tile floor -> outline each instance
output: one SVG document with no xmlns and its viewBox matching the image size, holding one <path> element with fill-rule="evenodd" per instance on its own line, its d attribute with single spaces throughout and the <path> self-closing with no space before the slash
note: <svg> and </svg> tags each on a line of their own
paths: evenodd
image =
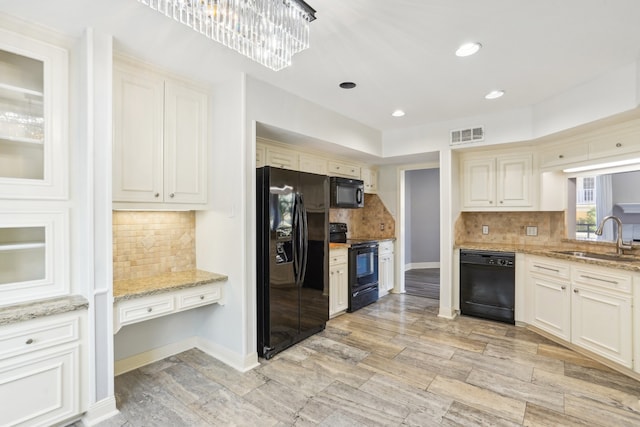
<svg viewBox="0 0 640 427">
<path fill-rule="evenodd" d="M 121 413 L 100 426 L 207 426 L 211 425 L 266 426 L 388 426 L 479 426 L 556 426 L 560 425 L 601 426 L 640 426 L 640 383 L 520 327 L 465 317 L 451 321 L 437 318 L 437 301 L 408 295 L 389 295 L 371 306 L 330 320 L 326 330 L 281 353 L 250 372 L 239 373 L 196 349 L 185 352 L 117 377 L 115 381 L 117 402 Z"/>
</svg>

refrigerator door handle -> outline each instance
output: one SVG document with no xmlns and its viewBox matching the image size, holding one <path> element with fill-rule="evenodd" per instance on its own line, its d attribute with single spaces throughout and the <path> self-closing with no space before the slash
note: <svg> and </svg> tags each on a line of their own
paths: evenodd
<svg viewBox="0 0 640 427">
<path fill-rule="evenodd" d="M 304 200 L 302 195 L 300 195 L 299 198 L 300 205 L 301 225 L 302 232 L 301 235 L 302 240 L 301 241 L 302 254 L 301 261 L 301 267 L 300 282 L 303 282 L 305 280 L 308 258 L 308 221 L 306 208 L 304 204 Z"/>
<path fill-rule="evenodd" d="M 291 238 L 292 243 L 293 261 L 294 276 L 296 284 L 299 282 L 300 258 L 300 251 L 298 245 L 298 241 L 300 222 L 298 196 L 297 192 L 294 196 L 294 202 L 292 216 L 292 234 Z"/>
</svg>

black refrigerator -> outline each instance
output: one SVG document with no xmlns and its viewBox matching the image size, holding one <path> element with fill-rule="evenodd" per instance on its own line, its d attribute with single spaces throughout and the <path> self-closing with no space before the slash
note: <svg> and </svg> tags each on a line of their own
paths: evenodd
<svg viewBox="0 0 640 427">
<path fill-rule="evenodd" d="M 329 182 L 327 176 L 265 166 L 256 170 L 257 190 L 257 342 L 259 356 L 268 359 L 280 351 L 324 329 L 328 316 L 328 240 Z"/>
</svg>

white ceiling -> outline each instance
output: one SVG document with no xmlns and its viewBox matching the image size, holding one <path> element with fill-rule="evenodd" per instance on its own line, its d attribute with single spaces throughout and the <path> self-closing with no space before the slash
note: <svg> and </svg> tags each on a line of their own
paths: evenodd
<svg viewBox="0 0 640 427">
<path fill-rule="evenodd" d="M 0 0 L 0 11 L 42 24 L 76 37 L 87 27 L 112 34 L 117 48 L 197 78 L 215 80 L 239 70 L 384 132 L 397 129 L 465 117 L 475 116 L 529 106 L 639 59 L 640 55 L 640 0 L 307 0 L 317 11 L 317 20 L 311 24 L 311 48 L 295 56 L 292 67 L 276 73 L 254 63 L 132 0 Z M 479 41 L 484 47 L 475 57 L 457 58 L 453 52 L 462 42 Z M 494 89 L 503 89 L 507 94 L 499 100 L 486 101 L 484 95 Z M 359 85 L 350 91 L 337 88 L 341 81 L 354 81 Z M 390 115 L 395 108 L 405 109 L 407 116 L 397 119 Z"/>
</svg>

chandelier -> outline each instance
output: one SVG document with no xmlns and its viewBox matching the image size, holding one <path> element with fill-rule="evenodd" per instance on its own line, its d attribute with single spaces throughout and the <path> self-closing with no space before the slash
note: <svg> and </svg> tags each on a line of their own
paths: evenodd
<svg viewBox="0 0 640 427">
<path fill-rule="evenodd" d="M 309 23 L 315 19 L 315 10 L 302 0 L 137 0 L 143 4 L 190 27 L 205 36 L 222 44 L 275 71 L 280 70 L 291 65 L 293 55 L 309 47 Z"/>
</svg>

